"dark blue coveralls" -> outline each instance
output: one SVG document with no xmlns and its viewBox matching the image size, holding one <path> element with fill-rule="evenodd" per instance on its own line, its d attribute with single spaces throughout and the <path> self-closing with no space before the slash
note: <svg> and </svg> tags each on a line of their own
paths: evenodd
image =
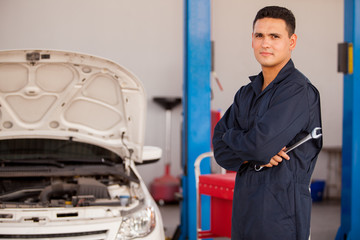
<svg viewBox="0 0 360 240">
<path fill-rule="evenodd" d="M 283 68 L 272 82 L 262 92 L 263 78 L 262 73 L 256 76 L 250 77 L 251 83 L 240 88 L 236 94 L 233 103 L 215 127 L 213 139 L 214 154 L 217 163 L 225 169 L 237 172 L 234 192 L 232 218 L 232 240 L 308 240 L 310 232 L 311 196 L 309 189 L 310 182 L 317 158 L 322 146 L 322 139 L 311 140 L 288 153 L 290 160 L 284 160 L 277 166 L 270 168 L 264 168 L 258 172 L 254 170 L 254 165 L 265 165 L 285 146 L 290 146 L 307 135 L 316 127 L 321 127 L 320 98 L 317 90 L 304 75 L 295 68 L 291 59 Z"/>
</svg>

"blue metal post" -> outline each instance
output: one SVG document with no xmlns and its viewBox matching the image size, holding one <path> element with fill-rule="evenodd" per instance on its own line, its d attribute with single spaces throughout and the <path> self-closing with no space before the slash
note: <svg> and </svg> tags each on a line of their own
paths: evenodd
<svg viewBox="0 0 360 240">
<path fill-rule="evenodd" d="M 360 101 L 360 0 L 344 0 L 345 18 L 345 31 L 344 35 L 345 41 L 353 44 L 353 73 L 344 75 L 344 95 L 343 130 L 342 177 L 341 218 L 341 224 L 336 237 L 337 240 L 353 240 L 360 239 L 360 206 L 358 203 L 360 199 L 360 176 L 358 172 L 360 168 L 360 109 L 359 105 Z"/>
<path fill-rule="evenodd" d="M 210 83 L 211 61 L 210 19 L 210 0 L 184 0 L 185 20 L 184 24 L 185 30 L 184 75 L 183 103 L 184 113 L 183 138 L 183 163 L 184 175 L 182 178 L 183 199 L 181 209 L 181 234 L 180 239 L 196 240 L 196 192 L 194 168 L 194 163 L 197 157 L 202 153 L 210 151 L 210 129 L 211 123 L 210 106 L 211 94 Z M 203 209 L 203 228 L 207 229 L 209 224 L 204 220 L 209 220 L 210 201 L 209 197 L 201 200 L 201 205 Z M 203 161 L 201 168 L 201 173 L 210 173 L 210 168 L 209 159 Z"/>
</svg>

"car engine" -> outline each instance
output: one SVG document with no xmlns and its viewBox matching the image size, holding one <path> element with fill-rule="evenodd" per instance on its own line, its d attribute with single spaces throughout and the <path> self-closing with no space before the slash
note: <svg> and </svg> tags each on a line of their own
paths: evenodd
<svg viewBox="0 0 360 240">
<path fill-rule="evenodd" d="M 132 200 L 141 198 L 140 189 L 137 183 L 133 182 L 126 182 L 113 179 L 110 177 L 97 178 L 93 177 L 80 177 L 56 178 L 40 178 L 7 178 L 2 180 L 0 184 L 0 208 L 9 207 L 65 207 L 100 206 L 126 206 L 130 204 Z"/>
</svg>

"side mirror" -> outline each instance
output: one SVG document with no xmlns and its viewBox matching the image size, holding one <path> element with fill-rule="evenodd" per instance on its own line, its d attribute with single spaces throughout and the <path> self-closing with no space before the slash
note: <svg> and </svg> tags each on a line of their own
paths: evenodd
<svg viewBox="0 0 360 240">
<path fill-rule="evenodd" d="M 162 156 L 162 149 L 158 147 L 154 146 L 145 146 L 143 147 L 143 151 L 142 158 L 143 162 L 139 164 L 147 164 L 156 162 L 160 160 Z"/>
</svg>

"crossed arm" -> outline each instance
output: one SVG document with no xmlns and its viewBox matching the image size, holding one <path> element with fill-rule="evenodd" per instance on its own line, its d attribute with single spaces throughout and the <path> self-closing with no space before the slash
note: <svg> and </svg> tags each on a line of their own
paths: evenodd
<svg viewBox="0 0 360 240">
<path fill-rule="evenodd" d="M 289 157 L 285 152 L 285 147 L 303 128 L 309 119 L 306 98 L 306 90 L 303 88 L 299 88 L 289 94 L 289 92 L 282 93 L 287 96 L 285 96 L 269 108 L 262 118 L 257 120 L 254 126 L 248 130 L 241 129 L 236 123 L 238 112 L 238 108 L 235 102 L 215 128 L 213 142 L 215 158 L 218 163 L 227 170 L 237 171 L 243 163 L 250 161 L 265 167 L 271 167 L 276 166 L 285 159 L 289 161 Z"/>
</svg>

